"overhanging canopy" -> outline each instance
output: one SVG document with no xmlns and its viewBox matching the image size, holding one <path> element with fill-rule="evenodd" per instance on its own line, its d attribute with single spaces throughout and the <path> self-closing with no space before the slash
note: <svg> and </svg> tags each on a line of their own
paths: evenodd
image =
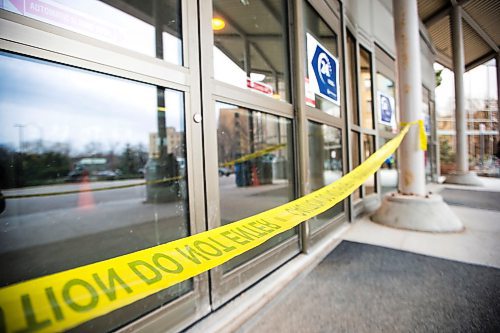
<svg viewBox="0 0 500 333">
<path fill-rule="evenodd" d="M 463 16 L 464 54 L 466 71 L 478 66 L 495 57 L 499 53 L 500 37 L 500 1 L 496 0 L 418 0 L 418 9 L 420 18 L 428 30 L 430 36 L 437 52 L 437 61 L 452 69 L 452 55 L 450 21 L 450 13 L 453 5 L 458 5 L 462 7 L 463 11 Z"/>
</svg>

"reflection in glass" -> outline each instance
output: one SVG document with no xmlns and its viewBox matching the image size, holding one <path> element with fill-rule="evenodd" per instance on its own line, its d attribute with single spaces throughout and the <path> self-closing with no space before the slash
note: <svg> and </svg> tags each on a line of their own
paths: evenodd
<svg viewBox="0 0 500 333">
<path fill-rule="evenodd" d="M 369 156 L 375 152 L 375 137 L 372 135 L 363 134 L 364 161 L 365 160 L 369 157 Z M 376 192 L 375 174 L 371 175 L 364 184 L 365 192 L 366 195 L 368 195 Z"/>
<path fill-rule="evenodd" d="M 342 153 L 341 134 L 341 130 L 337 128 L 309 121 L 308 123 L 309 143 L 309 175 L 311 187 L 311 192 L 331 183 L 342 177 L 343 171 Z M 312 219 L 310 224 L 313 232 L 318 229 L 327 224 L 336 216 L 344 211 L 344 201 L 342 201 L 325 212 Z"/>
<path fill-rule="evenodd" d="M 246 109 L 223 103 L 216 103 L 216 110 L 218 125 L 217 131 L 218 145 L 220 204 L 221 225 L 227 224 L 278 206 L 294 199 L 294 183 L 292 134 L 291 121 L 285 118 Z M 262 245 L 231 260 L 223 266 L 224 271 L 228 271 L 257 256 L 295 234 L 295 230 L 290 230 L 273 238 Z"/>
<path fill-rule="evenodd" d="M 283 101 L 290 101 L 289 86 L 290 82 L 289 75 L 288 31 L 288 22 L 286 1 L 282 0 L 269 1 L 265 0 L 239 1 L 225 0 L 214 0 L 213 4 L 214 60 L 214 78 L 221 81 Z"/>
<path fill-rule="evenodd" d="M 326 49 L 338 60 L 339 59 L 338 48 L 338 40 L 337 35 L 326 23 L 319 15 L 310 4 L 304 1 L 305 16 L 304 16 L 306 32 L 310 34 Z M 314 95 L 314 102 L 308 102 L 308 105 L 313 106 L 333 116 L 340 117 L 340 106 L 312 92 Z M 309 95 L 308 91 L 310 90 L 308 87 L 310 74 L 307 72 L 306 89 L 306 95 Z M 307 63 L 304 68 L 308 68 Z"/>
<path fill-rule="evenodd" d="M 437 157 L 436 131 L 434 130 L 436 127 L 435 123 L 436 115 L 435 104 L 432 100 L 429 102 L 430 112 L 430 119 L 429 126 L 430 132 L 428 135 L 428 153 L 430 157 L 431 163 L 431 181 L 438 181 L 434 178 L 438 175 L 437 165 L 437 161 L 438 155 Z M 492 135 L 491 137 L 485 136 L 485 142 L 491 142 L 490 149 L 488 149 L 488 145 L 486 145 L 486 151 L 489 151 L 489 155 L 493 155 L 493 145 L 494 141 Z M 487 130 L 489 126 L 486 126 Z"/>
<path fill-rule="evenodd" d="M 362 127 L 372 129 L 374 128 L 373 110 L 372 89 L 372 77 L 371 54 L 365 49 L 362 46 L 360 49 L 360 80 L 359 85 L 361 118 L 362 122 Z"/>
<path fill-rule="evenodd" d="M 427 136 L 427 149 L 424 153 L 425 161 L 425 168 L 426 182 L 432 181 L 432 161 L 430 157 L 432 156 L 432 141 L 430 135 L 431 122 L 430 111 L 430 105 L 429 100 L 430 91 L 424 87 L 422 89 L 422 112 L 424 119 L 425 128 Z M 469 139 L 469 146 L 474 147 L 475 145 L 471 143 Z"/>
<path fill-rule="evenodd" d="M 353 169 L 360 165 L 360 136 L 359 132 L 351 131 L 351 149 L 352 165 L 352 169 Z M 353 201 L 357 200 L 357 199 L 361 198 L 361 188 L 358 188 L 357 190 L 352 193 L 352 197 Z"/>
<path fill-rule="evenodd" d="M 388 99 L 384 99 L 383 95 L 391 97 L 395 101 L 395 85 L 394 81 L 379 73 L 375 76 L 377 77 L 377 88 L 379 93 L 379 112 L 383 112 L 384 108 L 381 104 L 383 98 L 386 102 Z M 391 111 L 392 109 L 391 125 L 385 124 L 379 122 L 379 129 L 394 133 L 397 133 L 398 114 L 395 102 L 394 105 L 394 109 L 390 106 Z M 382 98 L 380 95 L 382 93 Z"/>
<path fill-rule="evenodd" d="M 2 286 L 115 257 L 189 235 L 188 202 L 185 173 L 186 165 L 183 93 L 16 55 L 0 53 L 0 192 L 5 196 L 42 194 L 38 197 L 6 199 L 6 210 L 0 214 L 0 266 L 10 268 L 2 271 L 0 282 Z M 187 281 L 133 304 L 127 314 L 118 310 L 108 316 L 102 330 L 113 329 L 191 290 L 193 282 Z M 70 191 L 77 193 L 61 194 Z"/>
<path fill-rule="evenodd" d="M 356 41 L 350 32 L 347 33 L 346 56 L 346 65 L 349 83 L 347 86 L 347 92 L 348 98 L 350 102 L 350 112 L 353 125 L 359 125 L 358 95 L 358 91 L 357 87 L 358 83 L 357 70 L 356 42 Z"/>
<path fill-rule="evenodd" d="M 78 33 L 121 47 L 153 57 L 159 58 L 174 64 L 182 65 L 182 41 L 181 0 L 165 0 L 143 1 L 126 0 L 106 1 L 110 4 L 95 0 L 28 0 L 24 1 L 6 0 L 0 3 L 0 8 L 40 21 Z"/>
<path fill-rule="evenodd" d="M 381 190 L 382 194 L 393 191 L 397 191 L 398 184 L 398 180 L 397 155 L 398 154 L 394 153 L 385 160 L 380 170 L 379 175 Z M 383 137 L 379 137 L 379 147 L 381 147 L 385 144 L 391 140 Z"/>
</svg>

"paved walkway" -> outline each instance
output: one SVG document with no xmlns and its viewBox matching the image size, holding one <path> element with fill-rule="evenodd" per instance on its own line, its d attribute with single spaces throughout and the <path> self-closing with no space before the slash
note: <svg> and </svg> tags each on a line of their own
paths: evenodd
<svg viewBox="0 0 500 333">
<path fill-rule="evenodd" d="M 497 210 L 489 210 L 473 208 L 463 205 L 449 205 L 458 216 L 466 228 L 463 232 L 446 234 L 409 231 L 391 228 L 372 222 L 367 215 L 355 222 L 343 238 L 347 240 L 381 246 L 401 250 L 469 263 L 491 266 L 500 268 L 500 200 L 497 204 Z M 474 191 L 483 192 L 495 192 L 500 193 L 500 179 L 490 178 L 481 178 L 486 186 L 482 187 L 469 187 L 445 184 L 430 184 L 427 189 L 437 194 L 450 189 L 470 191 L 470 196 L 474 197 Z M 470 204 L 474 206 L 473 199 Z"/>
<path fill-rule="evenodd" d="M 357 220 L 344 235 L 344 242 L 328 255 L 323 262 L 301 281 L 294 282 L 276 299 L 261 310 L 257 317 L 241 327 L 240 332 L 424 332 L 433 331 L 456 332 L 500 332 L 500 202 L 485 209 L 470 208 L 474 200 L 466 200 L 467 195 L 474 196 L 474 192 L 456 192 L 453 198 L 460 206 L 450 205 L 465 225 L 465 231 L 453 234 L 435 234 L 393 229 L 371 222 L 367 216 Z M 500 179 L 482 178 L 485 184 L 482 188 L 432 184 L 427 188 L 436 194 L 446 189 L 486 192 L 500 192 Z"/>
</svg>

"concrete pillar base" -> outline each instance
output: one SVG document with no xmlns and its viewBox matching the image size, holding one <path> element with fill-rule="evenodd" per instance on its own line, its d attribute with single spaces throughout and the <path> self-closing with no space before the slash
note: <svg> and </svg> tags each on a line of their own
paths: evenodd
<svg viewBox="0 0 500 333">
<path fill-rule="evenodd" d="M 371 217 L 372 221 L 391 227 L 418 231 L 433 232 L 458 232 L 463 230 L 464 226 L 458 218 L 443 200 L 441 196 L 434 194 L 425 197 L 417 196 L 403 195 L 395 193 L 390 193 L 385 196 L 381 206 Z"/>
<path fill-rule="evenodd" d="M 462 185 L 475 186 L 485 186 L 476 174 L 472 172 L 468 172 L 466 173 L 452 173 L 448 175 L 446 175 L 446 178 L 445 183 L 452 184 Z"/>
</svg>

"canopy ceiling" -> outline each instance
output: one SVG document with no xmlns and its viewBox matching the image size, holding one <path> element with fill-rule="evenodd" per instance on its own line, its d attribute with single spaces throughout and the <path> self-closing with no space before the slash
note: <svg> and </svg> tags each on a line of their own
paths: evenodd
<svg viewBox="0 0 500 333">
<path fill-rule="evenodd" d="M 452 67 L 452 55 L 450 21 L 451 6 L 456 5 L 462 6 L 463 11 L 464 57 L 467 71 L 495 57 L 499 51 L 500 39 L 500 0 L 418 0 L 418 9 L 420 18 L 427 29 L 437 52 L 437 61 L 450 68 Z"/>
</svg>

